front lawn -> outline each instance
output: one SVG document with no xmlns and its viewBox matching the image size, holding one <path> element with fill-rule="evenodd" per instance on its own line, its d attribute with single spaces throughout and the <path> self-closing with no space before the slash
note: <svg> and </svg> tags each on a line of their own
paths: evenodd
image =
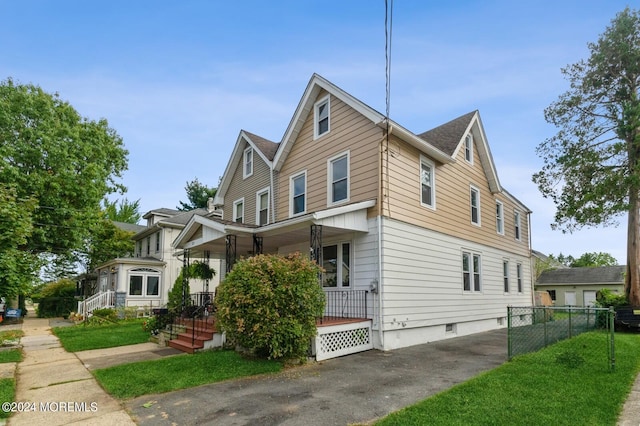
<svg viewBox="0 0 640 426">
<path fill-rule="evenodd" d="M 616 333 L 615 339 L 616 357 L 615 371 L 611 372 L 595 352 L 583 350 L 603 343 L 603 335 L 598 332 L 589 332 L 561 342 L 535 353 L 520 356 L 497 368 L 439 394 L 390 415 L 380 421 L 375 425 L 510 425 L 615 425 L 622 408 L 640 368 L 640 335 Z M 567 363 L 567 359 L 580 361 Z"/>
<path fill-rule="evenodd" d="M 150 333 L 142 329 L 142 320 L 124 320 L 113 324 L 103 325 L 89 325 L 81 324 L 65 327 L 59 327 L 53 328 L 53 332 L 59 339 L 65 350 L 69 352 L 74 352 L 95 349 L 107 348 L 149 342 Z"/>
<path fill-rule="evenodd" d="M 259 374 L 279 372 L 282 368 L 282 364 L 276 361 L 251 359 L 246 359 L 233 351 L 217 351 L 201 351 L 192 355 L 179 356 L 127 364 L 94 371 L 94 374 L 102 387 L 115 397 L 123 399 L 149 394 L 160 393 L 193 387 L 209 383 Z"/>
<path fill-rule="evenodd" d="M 15 379 L 0 379 L 0 404 L 7 402 L 13 402 L 15 394 Z M 0 410 L 0 419 L 5 419 L 10 416 L 11 412 L 7 410 Z"/>
</svg>

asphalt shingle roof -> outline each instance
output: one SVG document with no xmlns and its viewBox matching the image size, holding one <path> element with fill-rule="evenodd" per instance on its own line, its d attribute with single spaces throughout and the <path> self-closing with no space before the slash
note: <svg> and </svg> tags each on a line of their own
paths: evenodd
<svg viewBox="0 0 640 426">
<path fill-rule="evenodd" d="M 545 271 L 540 275 L 537 281 L 537 285 L 554 284 L 593 284 L 616 283 L 623 283 L 626 266 L 588 267 L 566 268 Z"/>
<path fill-rule="evenodd" d="M 273 160 L 277 151 L 279 144 L 271 141 L 259 136 L 245 130 L 244 132 L 248 135 L 251 140 L 262 153 L 271 161 Z"/>
<path fill-rule="evenodd" d="M 416 135 L 420 138 L 439 149 L 450 156 L 452 156 L 459 144 L 471 120 L 478 110 L 468 113 L 423 133 Z"/>
</svg>

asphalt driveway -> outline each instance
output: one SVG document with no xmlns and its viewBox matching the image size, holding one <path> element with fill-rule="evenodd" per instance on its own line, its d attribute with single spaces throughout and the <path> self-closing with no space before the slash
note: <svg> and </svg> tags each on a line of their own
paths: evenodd
<svg viewBox="0 0 640 426">
<path fill-rule="evenodd" d="M 139 425 L 323 425 L 343 425 L 368 422 L 421 400 L 502 364 L 507 361 L 507 329 L 502 329 L 386 352 L 374 350 L 291 369 L 275 375 L 229 381 L 158 395 L 149 395 L 128 401 L 125 406 Z"/>
</svg>

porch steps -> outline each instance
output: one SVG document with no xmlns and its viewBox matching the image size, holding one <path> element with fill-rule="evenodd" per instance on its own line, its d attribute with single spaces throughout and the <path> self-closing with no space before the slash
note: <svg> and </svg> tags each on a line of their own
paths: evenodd
<svg viewBox="0 0 640 426">
<path fill-rule="evenodd" d="M 191 319 L 178 319 L 176 322 L 186 328 L 184 332 L 178 334 L 176 339 L 169 340 L 169 346 L 187 353 L 191 354 L 212 345 L 207 344 L 214 341 L 217 333 L 216 322 L 211 319 L 202 320 L 198 319 L 194 321 Z"/>
</svg>

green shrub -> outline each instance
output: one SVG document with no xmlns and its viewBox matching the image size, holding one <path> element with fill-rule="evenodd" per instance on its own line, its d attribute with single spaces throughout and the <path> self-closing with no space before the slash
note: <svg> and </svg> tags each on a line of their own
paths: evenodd
<svg viewBox="0 0 640 426">
<path fill-rule="evenodd" d="M 40 299 L 37 311 L 38 317 L 54 317 L 67 316 L 76 309 L 77 305 L 75 295 L 76 285 L 74 281 L 67 279 L 61 279 L 61 280 L 51 283 L 44 287 L 40 293 Z"/>
<path fill-rule="evenodd" d="M 286 257 L 271 255 L 260 255 L 239 261 L 218 288 L 216 300 L 218 321 L 230 340 L 260 355 L 264 355 L 271 359 L 302 359 L 306 356 L 311 339 L 316 333 L 316 319 L 323 314 L 325 300 L 323 291 L 318 282 L 318 278 L 321 268 L 307 258 L 299 254 Z"/>
<path fill-rule="evenodd" d="M 627 305 L 628 303 L 627 299 L 625 294 L 616 293 L 609 289 L 603 288 L 596 293 L 596 305 L 599 307 L 615 307 Z"/>
<path fill-rule="evenodd" d="M 93 315 L 99 317 L 103 318 L 109 321 L 116 322 L 118 319 L 118 315 L 115 309 L 105 308 L 101 308 L 103 309 L 96 309 L 93 311 Z"/>
</svg>

